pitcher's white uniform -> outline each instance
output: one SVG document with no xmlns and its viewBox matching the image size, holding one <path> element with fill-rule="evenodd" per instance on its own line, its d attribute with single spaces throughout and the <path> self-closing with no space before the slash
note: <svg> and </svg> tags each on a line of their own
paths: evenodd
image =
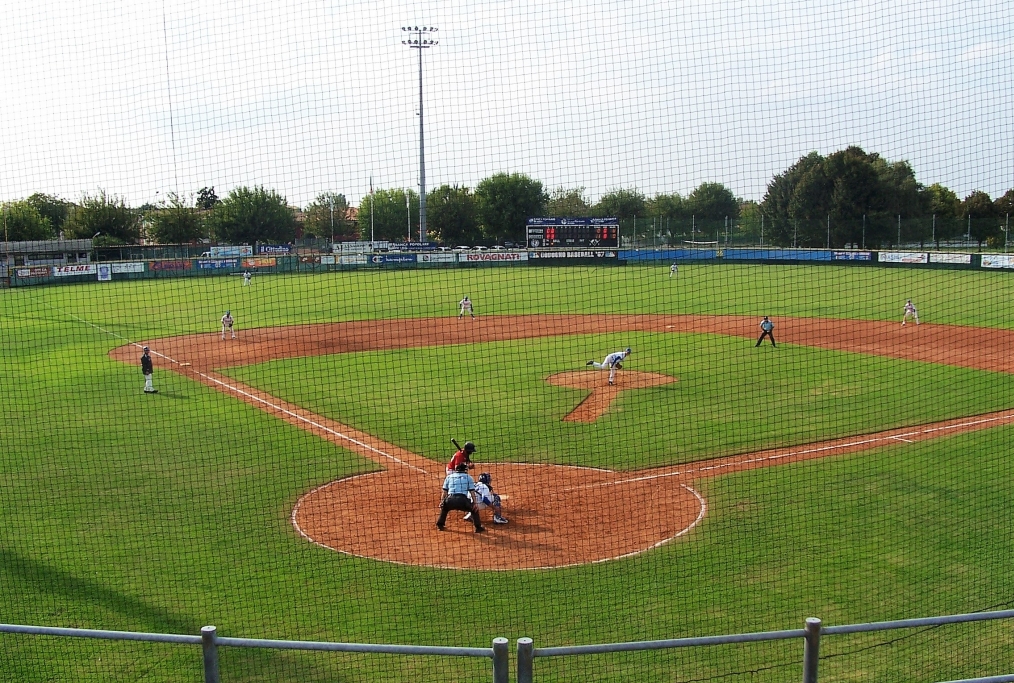
<svg viewBox="0 0 1014 683">
<path fill-rule="evenodd" d="M 617 351 L 606 356 L 604 360 L 600 363 L 593 361 L 588 361 L 587 365 L 591 365 L 597 369 L 603 369 L 607 368 L 610 370 L 609 379 L 609 385 L 614 385 L 616 370 L 622 367 L 621 362 L 633 352 L 629 347 L 622 351 Z"/>
</svg>

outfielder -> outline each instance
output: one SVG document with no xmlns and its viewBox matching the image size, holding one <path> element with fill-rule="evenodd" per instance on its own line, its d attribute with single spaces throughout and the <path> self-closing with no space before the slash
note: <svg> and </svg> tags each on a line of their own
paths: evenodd
<svg viewBox="0 0 1014 683">
<path fill-rule="evenodd" d="M 475 503 L 475 512 L 470 512 L 465 515 L 464 519 L 467 521 L 471 519 L 472 515 L 478 516 L 480 511 L 487 508 L 493 509 L 493 522 L 496 524 L 507 524 L 509 521 L 502 516 L 501 497 L 493 492 L 491 486 L 491 475 L 488 473 L 481 473 L 475 487 L 476 502 Z"/>
<path fill-rule="evenodd" d="M 670 267 L 670 273 L 669 277 L 672 278 L 673 276 L 678 274 L 678 266 L 676 262 L 674 261 Z"/>
<path fill-rule="evenodd" d="M 221 339 L 225 341 L 227 329 L 231 334 L 231 338 L 236 340 L 236 335 L 234 327 L 234 320 L 231 315 L 231 311 L 227 310 L 221 319 Z"/>
<path fill-rule="evenodd" d="M 904 307 L 904 312 L 902 326 L 904 326 L 909 318 L 912 317 L 918 326 L 920 323 L 917 310 L 911 299 L 908 299 Z"/>
<path fill-rule="evenodd" d="M 476 533 L 480 533 L 485 531 L 482 525 L 472 497 L 476 489 L 475 483 L 467 472 L 467 466 L 463 463 L 458 465 L 453 473 L 447 475 L 443 483 L 439 517 L 436 523 L 437 530 L 444 531 L 446 519 L 450 510 L 457 510 L 472 513 L 471 518 Z"/>
<path fill-rule="evenodd" d="M 458 318 L 461 320 L 466 311 L 474 320 L 475 316 L 473 312 L 472 303 L 467 294 L 459 303 L 459 314 Z"/>
<path fill-rule="evenodd" d="M 595 367 L 597 369 L 603 369 L 608 368 L 610 371 L 608 385 L 614 385 L 615 375 L 617 370 L 622 368 L 622 361 L 629 356 L 633 351 L 629 347 L 624 350 L 612 353 L 606 356 L 601 364 L 592 360 L 588 361 L 586 365 Z"/>
<path fill-rule="evenodd" d="M 243 272 L 243 286 L 249 286 L 251 283 L 252 274 L 248 271 Z"/>
</svg>

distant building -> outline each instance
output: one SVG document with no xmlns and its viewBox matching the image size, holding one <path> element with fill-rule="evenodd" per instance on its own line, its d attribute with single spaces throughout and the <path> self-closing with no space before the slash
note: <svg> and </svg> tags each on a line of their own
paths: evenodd
<svg viewBox="0 0 1014 683">
<path fill-rule="evenodd" d="M 93 239 L 58 239 L 51 240 L 0 242 L 0 260 L 11 266 L 19 265 L 28 266 L 63 265 L 86 263 L 90 263 L 93 245 Z"/>
</svg>

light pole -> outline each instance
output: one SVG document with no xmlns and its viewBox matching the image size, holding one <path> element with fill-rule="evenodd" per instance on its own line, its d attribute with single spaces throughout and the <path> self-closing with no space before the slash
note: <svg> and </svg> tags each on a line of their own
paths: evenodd
<svg viewBox="0 0 1014 683">
<path fill-rule="evenodd" d="M 419 227 L 420 243 L 426 243 L 426 210 L 425 199 L 426 195 L 425 176 L 424 143 L 423 89 L 422 50 L 437 45 L 438 41 L 427 37 L 437 31 L 437 27 L 412 27 L 406 26 L 401 29 L 411 37 L 401 43 L 419 51 L 419 137 L 420 171 L 419 184 L 420 190 Z"/>
</svg>

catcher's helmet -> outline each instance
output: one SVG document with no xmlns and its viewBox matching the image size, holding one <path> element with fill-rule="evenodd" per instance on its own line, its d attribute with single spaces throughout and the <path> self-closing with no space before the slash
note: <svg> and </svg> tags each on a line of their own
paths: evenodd
<svg viewBox="0 0 1014 683">
<path fill-rule="evenodd" d="M 484 484 L 487 486 L 491 486 L 491 474 L 483 472 L 479 476 L 479 482 Z"/>
<path fill-rule="evenodd" d="M 463 450 L 466 454 L 470 454 L 475 452 L 477 450 L 473 442 L 467 441 L 464 445 Z"/>
</svg>

